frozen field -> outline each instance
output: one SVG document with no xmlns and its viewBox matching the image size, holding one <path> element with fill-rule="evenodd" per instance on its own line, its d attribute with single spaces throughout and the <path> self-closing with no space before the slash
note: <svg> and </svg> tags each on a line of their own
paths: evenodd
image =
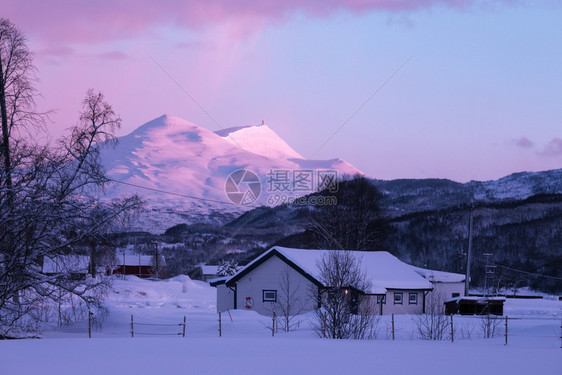
<svg viewBox="0 0 562 375">
<path fill-rule="evenodd" d="M 318 338 L 310 327 L 312 315 L 302 316 L 298 329 L 290 333 L 279 332 L 272 338 L 270 329 L 271 319 L 248 311 L 233 311 L 222 316 L 222 337 L 218 338 L 218 317 L 215 311 L 215 290 L 206 284 L 182 276 L 166 281 L 150 281 L 129 277 L 126 281 L 115 280 L 107 302 L 111 310 L 102 327 L 93 330 L 93 339 L 89 339 L 86 320 L 60 330 L 50 326 L 43 334 L 44 340 L 18 340 L 0 341 L 0 374 L 119 374 L 123 373 L 146 374 L 302 374 L 377 373 L 400 374 L 562 374 L 562 351 L 560 338 L 562 302 L 551 299 L 506 301 L 505 311 L 509 318 L 508 345 L 504 345 L 504 320 L 499 327 L 499 336 L 483 339 L 479 319 L 472 317 L 455 317 L 455 343 L 448 340 L 434 342 L 418 340 L 411 315 L 396 316 L 395 342 L 391 340 L 390 317 L 384 316 L 377 324 L 377 339 L 360 341 L 337 341 Z M 183 316 L 187 316 L 186 337 L 181 337 Z M 135 338 L 131 338 L 130 326 L 131 313 L 134 317 Z"/>
</svg>

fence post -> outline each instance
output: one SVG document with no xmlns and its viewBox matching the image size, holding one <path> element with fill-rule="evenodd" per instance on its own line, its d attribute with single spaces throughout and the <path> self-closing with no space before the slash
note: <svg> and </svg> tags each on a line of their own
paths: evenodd
<svg viewBox="0 0 562 375">
<path fill-rule="evenodd" d="M 395 328 L 394 313 L 392 313 L 392 340 L 395 340 Z"/>
<path fill-rule="evenodd" d="M 183 330 L 182 334 L 184 338 L 185 337 L 186 325 L 186 316 L 184 316 L 183 321 Z"/>
<path fill-rule="evenodd" d="M 508 343 L 508 317 L 506 314 L 505 319 L 505 345 L 509 344 Z"/>
<path fill-rule="evenodd" d="M 90 339 L 92 337 L 91 326 L 91 320 L 92 312 L 90 311 L 88 311 L 88 334 Z"/>
<path fill-rule="evenodd" d="M 451 334 L 451 341 L 453 344 L 454 340 L 454 331 L 453 318 L 453 314 L 451 314 L 450 317 Z"/>
<path fill-rule="evenodd" d="M 272 337 L 274 337 L 275 331 L 276 316 L 275 312 L 273 312 L 272 317 Z"/>
<path fill-rule="evenodd" d="M 221 317 L 221 313 L 219 310 L 218 314 L 219 318 L 218 320 L 219 324 L 219 337 L 222 337 L 222 330 Z"/>
<path fill-rule="evenodd" d="M 133 339 L 134 335 L 134 329 L 133 316 L 131 313 L 131 336 Z"/>
</svg>

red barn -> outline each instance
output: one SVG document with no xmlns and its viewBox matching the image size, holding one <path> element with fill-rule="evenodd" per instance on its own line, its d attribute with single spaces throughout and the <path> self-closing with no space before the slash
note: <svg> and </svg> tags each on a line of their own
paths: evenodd
<svg viewBox="0 0 562 375">
<path fill-rule="evenodd" d="M 117 263 L 113 269 L 111 274 L 117 274 L 134 275 L 143 278 L 156 277 L 160 277 L 163 275 L 166 264 L 164 256 L 160 255 L 156 256 L 150 255 L 123 255 L 117 257 Z"/>
</svg>

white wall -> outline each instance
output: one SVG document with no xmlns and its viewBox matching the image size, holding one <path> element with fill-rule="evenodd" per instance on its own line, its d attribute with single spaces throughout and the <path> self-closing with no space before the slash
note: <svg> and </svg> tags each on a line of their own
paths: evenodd
<svg viewBox="0 0 562 375">
<path fill-rule="evenodd" d="M 445 300 L 453 298 L 453 293 L 459 293 L 459 296 L 464 296 L 464 292 L 465 284 L 464 282 L 433 282 L 434 290 L 430 293 L 435 293 L 441 296 Z"/>
<path fill-rule="evenodd" d="M 418 290 L 414 290 L 388 289 L 386 295 L 386 303 L 382 304 L 383 315 L 393 314 L 418 314 L 423 312 L 423 297 L 424 291 Z M 395 304 L 394 299 L 395 293 L 402 293 L 402 304 Z M 413 293 L 417 295 L 417 303 L 412 305 L 409 301 L 409 293 Z M 380 313 L 380 306 L 378 303 L 376 306 L 377 313 Z"/>
<path fill-rule="evenodd" d="M 313 294 L 317 289 L 314 284 L 275 255 L 255 268 L 237 282 L 237 309 L 253 310 L 263 315 L 271 315 L 273 311 L 280 315 L 279 306 L 274 303 L 263 301 L 263 290 L 277 290 L 277 303 L 282 303 L 286 299 L 284 289 L 283 275 L 288 272 L 290 288 L 296 290 L 294 302 L 301 314 L 317 307 L 317 301 Z M 253 305 L 251 308 L 246 308 L 245 305 L 246 298 L 251 298 Z"/>
<path fill-rule="evenodd" d="M 224 283 L 216 286 L 217 292 L 217 312 L 224 312 L 228 309 L 234 309 L 234 291 L 226 287 Z"/>
</svg>

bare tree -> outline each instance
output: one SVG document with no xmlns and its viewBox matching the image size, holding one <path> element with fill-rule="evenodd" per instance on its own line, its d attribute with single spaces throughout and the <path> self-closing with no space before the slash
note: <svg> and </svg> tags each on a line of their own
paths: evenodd
<svg viewBox="0 0 562 375">
<path fill-rule="evenodd" d="M 488 313 L 488 314 L 480 317 L 480 327 L 482 334 L 484 338 L 491 338 L 497 336 L 499 333 L 502 319 L 499 317 Z"/>
<path fill-rule="evenodd" d="M 314 236 L 316 248 L 330 249 L 367 251 L 382 250 L 384 241 L 385 227 L 380 210 L 380 200 L 382 195 L 371 181 L 361 176 L 357 175 L 339 182 L 337 191 L 332 193 L 329 188 L 317 194 L 332 195 L 337 199 L 337 204 L 332 205 L 328 204 L 310 208 L 309 213 L 310 228 Z M 327 198 L 325 202 L 331 202 Z"/>
<path fill-rule="evenodd" d="M 363 294 L 371 289 L 371 284 L 360 265 L 360 260 L 355 257 L 351 251 L 331 251 L 322 258 L 318 265 L 319 269 L 319 280 L 324 286 L 320 296 L 321 308 L 315 311 L 315 329 L 318 335 L 336 339 L 345 339 L 349 338 L 360 339 L 368 338 L 372 330 L 375 319 L 375 311 L 374 306 L 370 298 Z"/>
<path fill-rule="evenodd" d="M 35 127 L 41 127 L 50 111 L 42 113 L 36 111 L 35 97 L 38 96 L 33 84 L 36 80 L 36 69 L 33 63 L 32 52 L 28 49 L 24 34 L 13 24 L 8 19 L 0 18 L 0 115 L 2 135 L 0 143 L 0 153 L 4 170 L 2 183 L 8 188 L 12 186 L 12 178 L 11 174 L 14 167 L 13 152 L 20 147 L 20 140 L 13 138 L 16 132 L 19 136 L 25 131 Z"/>
<path fill-rule="evenodd" d="M 165 278 L 165 261 L 163 256 L 160 252 L 158 246 L 158 242 L 154 241 L 151 244 L 153 248 L 151 252 L 152 254 L 151 264 L 152 266 L 152 273 L 155 278 Z"/>
<path fill-rule="evenodd" d="M 413 319 L 417 331 L 420 337 L 425 340 L 440 340 L 444 339 L 448 326 L 448 321 L 445 313 L 444 302 L 444 298 L 442 294 L 435 292 L 430 292 L 426 299 L 426 305 L 425 312 L 414 316 Z"/>
<path fill-rule="evenodd" d="M 110 182 L 103 172 L 99 157 L 100 143 L 110 143 L 114 140 L 113 133 L 120 125 L 120 121 L 102 95 L 89 90 L 83 102 L 83 109 L 78 124 L 71 129 L 71 135 L 61 140 L 56 147 L 35 145 L 21 140 L 13 133 L 8 133 L 8 139 L 19 143 L 18 147 L 7 148 L 5 142 L 3 151 L 9 150 L 10 167 L 0 169 L 0 291 L 0 335 L 6 335 L 16 327 L 24 326 L 38 317 L 37 308 L 39 301 L 47 302 L 60 300 L 64 296 L 69 296 L 68 302 L 74 307 L 76 298 L 82 303 L 85 309 L 100 307 L 100 296 L 106 286 L 104 280 L 91 278 L 76 281 L 68 271 L 46 276 L 41 272 L 44 257 L 75 253 L 77 247 L 104 227 L 140 205 L 139 197 L 133 196 L 109 203 L 100 203 L 95 197 L 98 190 L 103 188 Z"/>
<path fill-rule="evenodd" d="M 295 328 L 298 323 L 296 320 L 297 316 L 304 312 L 307 301 L 303 301 L 301 297 L 303 291 L 300 283 L 291 276 L 291 272 L 292 268 L 285 266 L 281 274 L 280 284 L 280 288 L 276 305 L 276 310 L 279 311 L 278 315 L 280 319 L 280 328 L 286 331 L 289 331 Z"/>
</svg>

